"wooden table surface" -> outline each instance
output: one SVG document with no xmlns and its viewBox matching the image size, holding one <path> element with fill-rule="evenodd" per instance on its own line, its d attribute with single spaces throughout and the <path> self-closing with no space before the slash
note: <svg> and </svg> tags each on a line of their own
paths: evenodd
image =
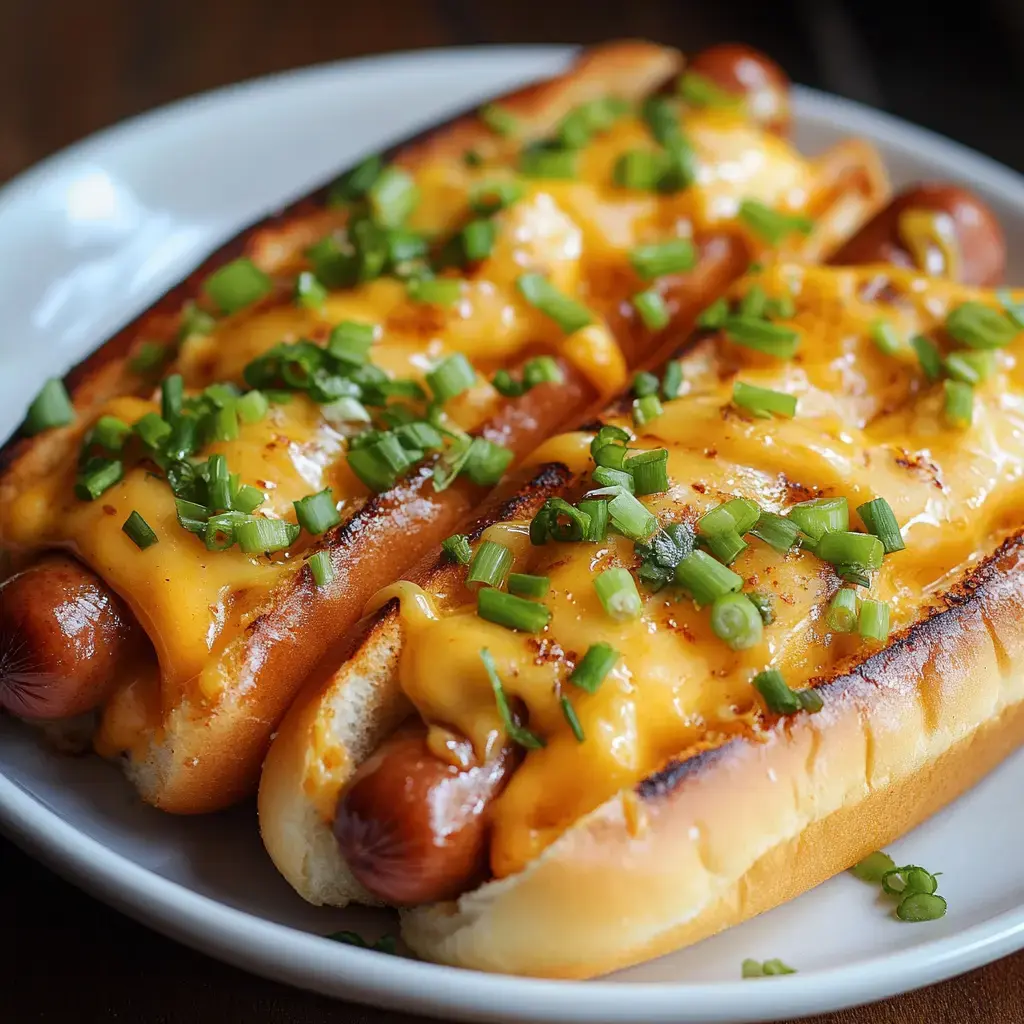
<svg viewBox="0 0 1024 1024">
<path fill-rule="evenodd" d="M 1019 131 L 1020 85 L 1014 70 L 1020 63 L 1024 22 L 1011 0 L 972 4 L 973 48 L 938 19 L 923 20 L 926 2 L 798 0 L 765 4 L 735 0 L 714 4 L 674 1 L 603 4 L 598 0 L 527 5 L 496 0 L 372 0 L 364 4 L 266 0 L 0 0 L 0 182 L 62 146 L 127 116 L 202 90 L 299 65 L 391 50 L 480 43 L 587 42 L 627 35 L 646 36 L 692 50 L 722 39 L 742 38 L 773 53 L 796 79 L 874 103 L 945 132 L 1016 166 L 1024 166 L 1024 141 Z M 79 892 L 0 838 L 0 934 L 7 954 L 0 958 L 0 1015 L 10 1021 L 286 1022 L 352 1021 L 361 1024 L 415 1024 L 407 1015 L 339 1004 L 244 974 L 162 938 Z M 1024 952 L 942 985 L 864 1008 L 813 1018 L 819 1024 L 1014 1024 L 1024 1020 Z"/>
</svg>

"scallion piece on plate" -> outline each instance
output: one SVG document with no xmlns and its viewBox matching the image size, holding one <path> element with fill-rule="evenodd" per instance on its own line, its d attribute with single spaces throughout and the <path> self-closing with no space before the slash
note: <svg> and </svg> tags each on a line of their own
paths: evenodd
<svg viewBox="0 0 1024 1024">
<path fill-rule="evenodd" d="M 366 363 L 377 333 L 376 325 L 352 321 L 342 321 L 333 328 L 328 340 L 327 351 L 332 358 L 351 366 L 361 366 Z"/>
<path fill-rule="evenodd" d="M 736 406 L 748 411 L 757 418 L 769 418 L 774 415 L 789 418 L 795 415 L 797 407 L 797 397 L 781 391 L 754 386 L 741 381 L 735 381 L 733 389 L 733 401 Z"/>
<path fill-rule="evenodd" d="M 926 893 L 916 892 L 910 894 L 902 899 L 896 909 L 896 915 L 899 920 L 916 923 L 940 919 L 945 915 L 947 908 L 946 899 L 934 893 Z"/>
<path fill-rule="evenodd" d="M 78 476 L 74 488 L 74 493 L 81 501 L 93 501 L 123 478 L 123 463 L 119 460 L 100 458 L 88 459 Z"/>
<path fill-rule="evenodd" d="M 675 581 L 687 591 L 699 605 L 711 605 L 718 598 L 726 594 L 739 591 L 743 584 L 743 578 L 703 550 L 695 549 L 677 565 L 675 572 Z"/>
<path fill-rule="evenodd" d="M 23 426 L 23 433 L 30 436 L 52 428 L 68 425 L 73 422 L 75 415 L 74 409 L 67 391 L 62 381 L 58 378 L 51 378 L 45 382 L 40 391 L 29 407 Z"/>
<path fill-rule="evenodd" d="M 165 421 L 172 422 L 181 415 L 184 387 L 183 377 L 179 374 L 174 374 L 164 379 L 161 385 L 162 416 Z"/>
<path fill-rule="evenodd" d="M 232 314 L 251 305 L 269 295 L 273 288 L 273 284 L 269 276 L 253 263 L 251 259 L 241 257 L 222 266 L 207 277 L 203 285 L 203 291 L 212 303 L 224 314 Z"/>
<path fill-rule="evenodd" d="M 849 516 L 847 499 L 842 497 L 812 499 L 793 506 L 788 513 L 788 518 L 815 543 L 827 532 L 847 532 L 849 525 Z"/>
<path fill-rule="evenodd" d="M 834 632 L 841 633 L 851 632 L 856 628 L 858 619 L 858 602 L 856 593 L 853 589 L 843 588 L 836 592 L 830 602 L 826 615 L 826 621 L 829 629 Z"/>
<path fill-rule="evenodd" d="M 861 600 L 858 621 L 858 630 L 862 638 L 883 642 L 888 638 L 890 623 L 890 613 L 889 606 L 881 601 L 866 598 Z"/>
<path fill-rule="evenodd" d="M 507 546 L 491 541 L 484 541 L 479 546 L 471 562 L 466 582 L 468 586 L 475 583 L 490 587 L 500 587 L 506 578 L 513 561 L 512 551 Z"/>
<path fill-rule="evenodd" d="M 752 684 L 761 695 L 769 711 L 778 715 L 791 715 L 803 710 L 813 713 L 821 710 L 823 703 L 820 695 L 813 689 L 794 691 L 786 683 L 781 673 L 775 669 L 766 669 L 754 677 Z"/>
<path fill-rule="evenodd" d="M 327 290 L 311 271 L 304 271 L 299 274 L 296 284 L 296 300 L 299 305 L 308 309 L 318 310 L 323 307 L 328 295 Z"/>
<path fill-rule="evenodd" d="M 244 553 L 270 553 L 282 550 L 290 546 L 299 536 L 300 526 L 278 519 L 254 518 L 237 523 L 234 530 L 235 540 Z"/>
<path fill-rule="evenodd" d="M 551 612 L 545 605 L 516 596 L 492 587 L 482 587 L 477 594 L 477 608 L 479 617 L 509 629 L 532 633 L 539 633 L 546 627 L 551 617 Z"/>
<path fill-rule="evenodd" d="M 493 220 L 485 218 L 477 218 L 465 225 L 460 233 L 459 238 L 463 256 L 467 263 L 474 263 L 482 261 L 489 257 L 493 249 L 497 236 L 497 225 Z"/>
<path fill-rule="evenodd" d="M 704 537 L 710 539 L 724 533 L 735 532 L 742 536 L 753 529 L 757 525 L 762 514 L 758 502 L 745 498 L 732 498 L 705 513 L 697 522 L 697 530 Z"/>
<path fill-rule="evenodd" d="M 543 275 L 535 273 L 519 275 L 516 283 L 520 293 L 527 302 L 554 321 L 568 335 L 593 323 L 593 315 L 585 306 L 561 292 Z"/>
<path fill-rule="evenodd" d="M 480 656 L 485 667 L 506 732 L 512 741 L 526 749 L 539 749 L 545 746 L 544 740 L 527 728 L 520 725 L 513 715 L 492 655 L 486 647 L 480 650 Z M 501 593 L 496 591 L 485 591 L 481 593 Z"/>
<path fill-rule="evenodd" d="M 752 231 L 771 246 L 777 246 L 788 236 L 795 233 L 808 234 L 813 228 L 813 222 L 809 217 L 775 210 L 759 201 L 748 199 L 741 202 L 738 215 L 740 220 Z"/>
<path fill-rule="evenodd" d="M 717 560 L 725 565 L 731 565 L 749 546 L 738 532 L 733 530 L 727 530 L 703 541 L 710 552 Z"/>
<path fill-rule="evenodd" d="M 156 413 L 150 411 L 133 424 L 134 431 L 148 448 L 158 450 L 170 436 L 172 432 L 171 426 Z"/>
<path fill-rule="evenodd" d="M 261 390 L 252 390 L 241 396 L 236 402 L 235 409 L 242 423 L 251 424 L 261 421 L 265 417 L 269 407 L 269 402 Z"/>
<path fill-rule="evenodd" d="M 714 301 L 699 314 L 696 323 L 699 328 L 715 330 L 724 327 L 730 315 L 730 309 L 728 301 L 723 297 Z"/>
<path fill-rule="evenodd" d="M 662 448 L 637 453 L 624 462 L 623 467 L 633 478 L 635 494 L 640 496 L 666 492 L 669 486 L 667 467 L 668 449 Z"/>
<path fill-rule="evenodd" d="M 139 549 L 143 550 L 158 542 L 157 536 L 147 522 L 137 511 L 133 510 L 122 526 L 122 530 L 136 545 Z"/>
<path fill-rule="evenodd" d="M 974 392 L 972 386 L 961 381 L 947 379 L 943 382 L 945 394 L 944 403 L 944 415 L 947 422 L 953 427 L 960 428 L 969 426 L 973 419 Z"/>
<path fill-rule="evenodd" d="M 350 468 L 363 483 L 373 491 L 379 493 L 393 487 L 397 480 L 413 463 L 397 437 L 391 434 L 384 434 L 370 444 L 349 450 L 347 458 Z"/>
<path fill-rule="evenodd" d="M 555 541 L 572 542 L 580 541 L 585 538 L 590 527 L 590 518 L 586 512 L 559 497 L 553 497 L 546 500 L 531 522 L 530 529 L 531 542 L 535 545 L 543 545 L 550 539 Z"/>
<path fill-rule="evenodd" d="M 526 598 L 543 598 L 550 589 L 550 577 L 528 574 L 510 573 L 507 579 L 507 585 L 509 593 Z"/>
<path fill-rule="evenodd" d="M 129 367 L 133 373 L 141 375 L 151 375 L 162 366 L 170 357 L 171 351 L 170 346 L 152 341 L 145 341 L 140 344 L 137 350 L 129 362 Z"/>
<path fill-rule="evenodd" d="M 879 351 L 888 356 L 893 356 L 897 354 L 903 349 L 903 345 L 895 329 L 890 322 L 877 318 L 871 325 L 868 335 Z"/>
<path fill-rule="evenodd" d="M 733 650 L 746 650 L 760 642 L 763 634 L 763 620 L 759 611 L 746 595 L 739 593 L 729 593 L 719 597 L 711 604 L 711 630 Z"/>
<path fill-rule="evenodd" d="M 652 150 L 634 149 L 621 154 L 613 168 L 613 182 L 618 187 L 650 192 L 657 190 L 667 169 L 667 159 L 665 153 Z"/>
<path fill-rule="evenodd" d="M 249 485 L 244 485 L 239 487 L 232 497 L 231 502 L 232 508 L 245 514 L 252 514 L 266 499 L 266 493 L 259 488 Z"/>
<path fill-rule="evenodd" d="M 665 242 L 640 246 L 632 250 L 629 255 L 630 264 L 640 278 L 647 281 L 669 274 L 690 270 L 696 265 L 696 250 L 692 240 L 684 238 L 679 238 Z"/>
<path fill-rule="evenodd" d="M 735 344 L 781 359 L 791 359 L 799 348 L 800 340 L 799 333 L 794 329 L 770 322 L 766 320 L 738 315 L 727 315 L 722 324 L 727 338 Z"/>
<path fill-rule="evenodd" d="M 881 851 L 877 851 L 870 854 L 849 869 L 851 874 L 863 881 L 880 885 L 884 875 L 897 867 L 891 856 Z"/>
<path fill-rule="evenodd" d="M 359 164 L 336 180 L 331 186 L 328 199 L 329 204 L 333 206 L 342 205 L 361 198 L 365 195 L 383 169 L 384 163 L 382 156 L 374 154 L 362 160 Z"/>
<path fill-rule="evenodd" d="M 656 394 L 649 394 L 634 400 L 632 408 L 633 423 L 637 426 L 644 426 L 663 414 L 664 409 L 660 400 Z"/>
<path fill-rule="evenodd" d="M 460 564 L 469 564 L 472 558 L 472 551 L 468 536 L 461 534 L 455 534 L 445 539 L 441 546 L 446 555 L 454 562 Z"/>
<path fill-rule="evenodd" d="M 427 373 L 425 379 L 436 401 L 443 403 L 469 389 L 476 382 L 476 373 L 472 365 L 463 353 L 457 352 L 445 358 L 434 369 Z"/>
<path fill-rule="evenodd" d="M 442 306 L 452 306 L 460 300 L 464 283 L 461 279 L 446 277 L 426 278 L 413 278 L 408 281 L 406 287 L 406 293 L 411 300 L 424 304 Z"/>
<path fill-rule="evenodd" d="M 677 90 L 684 101 L 691 106 L 719 108 L 732 108 L 742 106 L 743 98 L 726 91 L 705 76 L 693 71 L 685 71 L 677 83 Z"/>
<path fill-rule="evenodd" d="M 950 378 L 971 385 L 976 385 L 988 379 L 996 370 L 996 353 L 991 350 L 959 350 L 949 354 L 944 361 L 944 368 Z"/>
<path fill-rule="evenodd" d="M 857 511 L 868 532 L 876 536 L 881 540 L 886 554 L 902 550 L 905 546 L 896 517 L 889 503 L 883 498 L 877 498 L 858 506 Z"/>
<path fill-rule="evenodd" d="M 630 491 L 622 487 L 616 487 L 616 493 L 608 501 L 608 512 L 611 522 L 619 532 L 635 541 L 643 541 L 658 528 L 658 520 Z"/>
<path fill-rule="evenodd" d="M 319 535 L 337 525 L 341 519 L 334 500 L 331 488 L 329 487 L 321 491 L 307 496 L 294 502 L 294 507 L 299 525 L 312 535 Z"/>
<path fill-rule="evenodd" d="M 581 743 L 585 741 L 585 733 L 576 713 L 568 696 L 563 695 L 558 699 L 564 716 L 577 742 Z"/>
<path fill-rule="evenodd" d="M 800 527 L 791 519 L 769 512 L 762 512 L 755 526 L 749 531 L 752 535 L 770 546 L 776 551 L 784 554 L 788 552 L 797 544 L 800 533 Z"/>
<path fill-rule="evenodd" d="M 375 223 L 386 228 L 396 228 L 402 225 L 416 207 L 419 197 L 419 190 L 411 175 L 401 168 L 393 165 L 387 167 L 380 173 L 366 194 L 372 218 Z"/>
<path fill-rule="evenodd" d="M 657 394 L 659 390 L 659 379 L 655 374 L 644 371 L 635 374 L 632 389 L 635 397 L 640 398 L 653 394 Z"/>
<path fill-rule="evenodd" d="M 120 452 L 132 431 L 132 427 L 119 418 L 111 415 L 104 415 L 98 419 L 87 436 L 87 441 L 113 453 Z"/>
<path fill-rule="evenodd" d="M 585 499 L 578 503 L 578 510 L 589 517 L 589 524 L 581 540 L 589 542 L 602 542 L 607 538 L 608 518 L 608 503 L 604 500 Z"/>
<path fill-rule="evenodd" d="M 636 618 L 642 613 L 642 601 L 633 578 L 627 569 L 618 567 L 605 570 L 594 579 L 594 586 L 599 600 L 606 613 L 617 621 L 625 621 Z"/>
<path fill-rule="evenodd" d="M 578 176 L 578 155 L 577 151 L 556 146 L 546 142 L 537 142 L 524 147 L 520 154 L 518 169 L 523 176 L 531 178 L 562 180 L 572 180 Z"/>
<path fill-rule="evenodd" d="M 481 437 L 477 437 L 472 440 L 462 471 L 475 484 L 486 487 L 492 486 L 500 480 L 513 459 L 513 451 L 496 443 Z"/>
<path fill-rule="evenodd" d="M 519 126 L 518 118 L 508 110 L 497 103 L 493 102 L 484 105 L 478 109 L 478 115 L 483 123 L 493 132 L 503 137 L 513 136 L 517 131 Z"/>
<path fill-rule="evenodd" d="M 767 591 L 751 591 L 746 595 L 758 611 L 764 625 L 770 625 L 776 620 L 774 595 Z"/>
<path fill-rule="evenodd" d="M 928 381 L 935 382 L 942 376 L 943 368 L 943 360 L 937 345 L 930 339 L 923 335 L 917 335 L 912 338 L 910 343 L 918 359 L 920 365 Z"/>
<path fill-rule="evenodd" d="M 948 315 L 945 322 L 945 329 L 951 337 L 973 349 L 995 349 L 1005 347 L 1017 337 L 1020 329 L 1008 316 L 979 302 L 969 301 L 954 308 Z"/>
<path fill-rule="evenodd" d="M 660 331 L 668 325 L 671 319 L 668 307 L 660 293 L 654 287 L 633 295 L 632 303 L 645 326 L 652 331 Z"/>
<path fill-rule="evenodd" d="M 326 550 L 319 550 L 309 557 L 308 563 L 312 577 L 316 586 L 321 587 L 330 582 L 335 574 L 330 552 Z"/>
<path fill-rule="evenodd" d="M 815 552 L 819 558 L 833 565 L 858 572 L 870 572 L 880 568 L 885 550 L 881 540 L 872 534 L 838 531 L 834 531 L 823 534 L 816 545 Z"/>
<path fill-rule="evenodd" d="M 569 677 L 571 683 L 590 693 L 596 692 L 605 678 L 620 658 L 620 654 L 609 644 L 602 641 L 590 646 Z"/>
<path fill-rule="evenodd" d="M 523 382 L 526 388 L 529 389 L 543 383 L 560 384 L 564 382 L 564 373 L 554 358 L 550 356 L 538 356 L 527 360 L 523 367 Z"/>
<path fill-rule="evenodd" d="M 662 380 L 661 389 L 663 399 L 667 401 L 672 400 L 678 397 L 683 384 L 683 374 L 682 365 L 679 360 L 671 360 L 666 364 Z"/>
<path fill-rule="evenodd" d="M 520 182 L 513 180 L 496 180 L 483 182 L 476 185 L 471 189 L 469 197 L 469 205 L 474 212 L 485 216 L 495 213 L 512 205 L 522 197 L 524 189 Z"/>
</svg>

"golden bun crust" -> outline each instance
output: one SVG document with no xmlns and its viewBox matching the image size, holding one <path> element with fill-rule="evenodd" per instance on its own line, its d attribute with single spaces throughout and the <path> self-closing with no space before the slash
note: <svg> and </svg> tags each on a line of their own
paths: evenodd
<svg viewBox="0 0 1024 1024">
<path fill-rule="evenodd" d="M 1024 537 L 1010 540 L 946 598 L 945 607 L 898 635 L 882 650 L 833 679 L 816 681 L 825 706 L 818 714 L 782 719 L 763 738 L 744 738 L 676 762 L 635 789 L 621 793 L 576 824 L 522 873 L 488 884 L 450 904 L 419 908 L 403 913 L 402 935 L 414 952 L 432 961 L 487 971 L 556 978 L 588 978 L 649 959 L 721 931 L 796 896 L 892 841 L 964 792 L 1024 741 Z"/>
</svg>

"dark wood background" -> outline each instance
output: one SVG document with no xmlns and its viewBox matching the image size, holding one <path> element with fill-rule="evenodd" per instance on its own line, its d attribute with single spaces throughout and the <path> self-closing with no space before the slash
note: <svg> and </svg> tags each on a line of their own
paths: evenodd
<svg viewBox="0 0 1024 1024">
<path fill-rule="evenodd" d="M 978 0 L 954 19 L 929 0 L 697 0 L 614 0 L 336 0 L 333 4 L 299 0 L 0 0 L 0 182 L 69 143 L 116 121 L 175 99 L 235 81 L 311 63 L 392 50 L 482 43 L 589 42 L 626 35 L 650 37 L 691 51 L 720 40 L 742 39 L 770 51 L 796 80 L 873 104 L 938 130 L 1018 168 L 1024 168 L 1024 132 L 1020 131 L 1024 45 L 1024 6 L 1016 0 Z M 415 1024 L 404 1015 L 339 1004 L 246 975 L 165 940 L 75 890 L 0 839 L 0 1019 L 13 1021 L 292 1022 L 349 1021 L 360 1024 Z M 816 1024 L 1012 1024 L 1024 1021 L 1024 953 L 950 982 L 867 1008 L 815 1018 Z"/>
</svg>

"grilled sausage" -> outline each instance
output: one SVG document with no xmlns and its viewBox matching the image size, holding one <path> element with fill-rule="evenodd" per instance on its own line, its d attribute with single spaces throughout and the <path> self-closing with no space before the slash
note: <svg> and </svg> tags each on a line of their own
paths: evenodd
<svg viewBox="0 0 1024 1024">
<path fill-rule="evenodd" d="M 720 44 L 699 52 L 689 64 L 687 69 L 700 75 L 725 92 L 745 99 L 747 111 L 753 119 L 771 131 L 782 135 L 788 130 L 790 119 L 789 100 L 790 80 L 781 67 L 761 52 L 743 44 Z"/>
</svg>

